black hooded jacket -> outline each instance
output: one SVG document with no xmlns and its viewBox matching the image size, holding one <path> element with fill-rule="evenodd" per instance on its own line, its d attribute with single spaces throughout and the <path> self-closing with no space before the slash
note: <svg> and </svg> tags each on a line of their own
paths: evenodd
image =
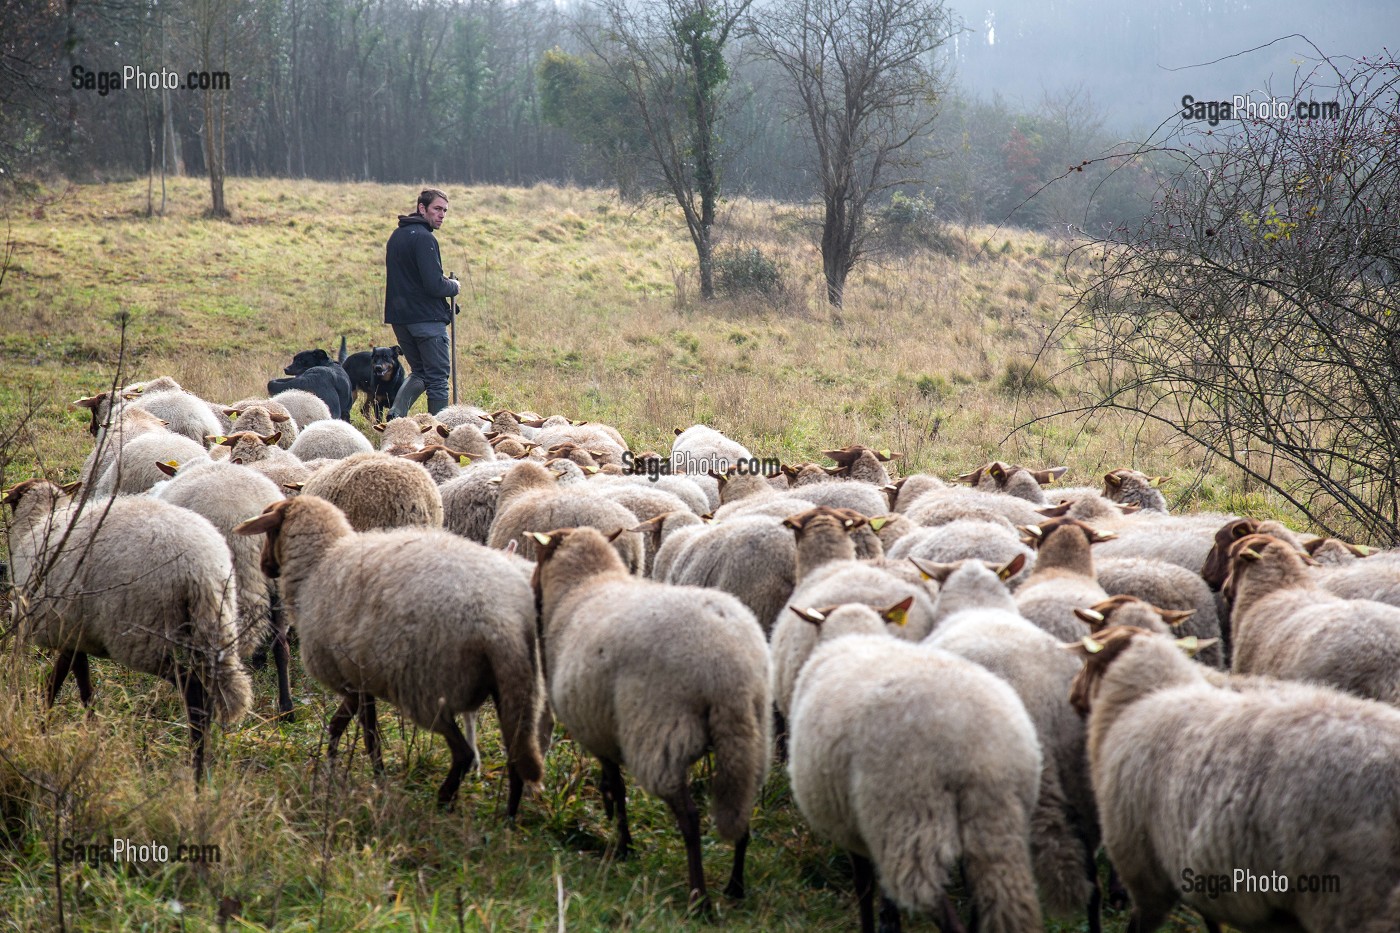
<svg viewBox="0 0 1400 933">
<path fill-rule="evenodd" d="M 387 241 L 385 259 L 387 272 L 384 311 L 385 324 L 446 323 L 451 322 L 451 309 L 446 299 L 456 293 L 452 282 L 444 278 L 438 245 L 431 225 L 426 217 L 416 213 L 399 217 L 399 225 Z"/>
</svg>

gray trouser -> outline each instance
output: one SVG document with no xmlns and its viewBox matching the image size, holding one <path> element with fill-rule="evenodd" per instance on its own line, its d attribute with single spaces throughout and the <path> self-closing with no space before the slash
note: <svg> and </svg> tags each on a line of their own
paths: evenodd
<svg viewBox="0 0 1400 933">
<path fill-rule="evenodd" d="M 396 395 L 389 417 L 405 417 L 419 397 L 426 389 L 429 414 L 435 414 L 449 404 L 450 357 L 447 324 L 442 323 L 391 324 L 397 342 L 412 371 Z"/>
</svg>

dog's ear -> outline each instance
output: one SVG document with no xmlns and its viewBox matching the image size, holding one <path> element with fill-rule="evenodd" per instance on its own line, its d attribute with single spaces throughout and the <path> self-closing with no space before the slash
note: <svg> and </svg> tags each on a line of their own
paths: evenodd
<svg viewBox="0 0 1400 933">
<path fill-rule="evenodd" d="M 326 351 L 319 349 L 313 350 L 313 359 L 317 360 L 319 363 L 324 362 L 328 363 L 330 361 L 330 357 Z"/>
<path fill-rule="evenodd" d="M 396 345 L 390 348 L 394 356 L 397 357 L 402 354 L 401 348 Z"/>
</svg>

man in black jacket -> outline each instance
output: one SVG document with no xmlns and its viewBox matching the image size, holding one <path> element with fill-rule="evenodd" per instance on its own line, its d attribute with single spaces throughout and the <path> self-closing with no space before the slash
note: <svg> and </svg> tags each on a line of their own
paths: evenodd
<svg viewBox="0 0 1400 933">
<path fill-rule="evenodd" d="M 448 299 L 459 292 L 459 281 L 443 276 L 439 247 L 433 232 L 442 226 L 449 205 L 444 191 L 427 188 L 419 194 L 415 213 L 398 217 L 398 227 L 386 242 L 386 280 L 384 322 L 392 325 L 396 340 L 411 369 L 390 410 L 390 417 L 403 417 L 426 389 L 429 413 L 435 414 L 449 403 L 450 352 L 447 329 L 452 313 Z"/>
</svg>

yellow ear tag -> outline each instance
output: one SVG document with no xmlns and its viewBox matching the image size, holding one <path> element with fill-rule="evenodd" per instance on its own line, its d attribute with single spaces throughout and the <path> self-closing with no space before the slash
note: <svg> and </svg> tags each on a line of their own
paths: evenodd
<svg viewBox="0 0 1400 933">
<path fill-rule="evenodd" d="M 464 467 L 470 465 L 472 461 L 471 458 L 465 455 L 458 456 L 459 465 Z"/>
<path fill-rule="evenodd" d="M 1187 636 L 1176 640 L 1176 645 L 1189 655 L 1194 655 L 1200 649 L 1199 640 L 1196 636 Z"/>
<path fill-rule="evenodd" d="M 1081 641 L 1083 647 L 1089 654 L 1096 654 L 1102 651 L 1104 646 L 1086 635 Z"/>
<path fill-rule="evenodd" d="M 1356 545 L 1355 548 L 1358 553 L 1363 557 L 1369 556 L 1372 549 L 1365 545 Z"/>
<path fill-rule="evenodd" d="M 540 545 L 546 546 L 550 544 L 552 540 L 550 536 L 546 534 L 534 532 L 527 532 L 526 534 L 533 539 Z"/>
<path fill-rule="evenodd" d="M 896 608 L 887 612 L 884 617 L 886 622 L 900 626 L 906 626 L 908 619 L 908 614 L 907 610 L 900 608 Z"/>
<path fill-rule="evenodd" d="M 888 521 L 886 518 L 881 517 L 879 518 L 874 518 L 869 520 L 868 525 L 877 533 L 881 530 Z"/>
</svg>

